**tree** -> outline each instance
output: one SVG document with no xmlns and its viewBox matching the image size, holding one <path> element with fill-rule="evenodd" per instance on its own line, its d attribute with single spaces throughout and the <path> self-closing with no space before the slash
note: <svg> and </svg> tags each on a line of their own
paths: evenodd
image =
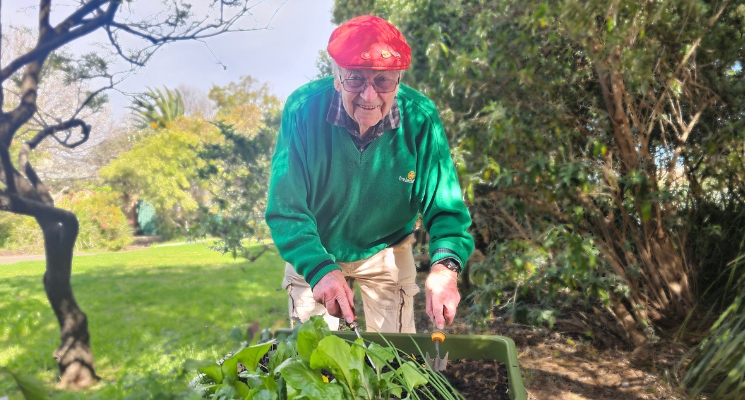
<svg viewBox="0 0 745 400">
<path fill-rule="evenodd" d="M 216 106 L 212 100 L 208 98 L 208 96 L 206 92 L 196 87 L 182 84 L 175 89 L 182 95 L 182 97 L 184 104 L 184 112 L 186 116 L 193 116 L 198 115 L 207 120 L 211 120 L 214 116 L 216 110 Z"/>
<path fill-rule="evenodd" d="M 130 206 L 138 200 L 145 200 L 153 204 L 159 219 L 159 231 L 163 237 L 185 231 L 199 204 L 197 200 L 206 184 L 198 175 L 198 170 L 202 165 L 196 156 L 203 143 L 211 143 L 218 139 L 216 129 L 205 121 L 197 118 L 182 117 L 167 123 L 167 126 L 157 130 L 150 128 L 138 133 L 138 137 L 132 148 L 119 154 L 117 158 L 99 170 L 99 176 L 121 194 L 126 205 Z"/>
<path fill-rule="evenodd" d="M 742 125 L 743 106 L 742 59 L 745 7 L 742 1 L 667 1 L 663 2 L 607 1 L 526 2 L 509 0 L 475 2 L 424 0 L 414 2 L 390 1 L 336 2 L 335 17 L 338 21 L 362 13 L 376 13 L 390 19 L 402 29 L 414 50 L 412 73 L 404 78 L 436 101 L 451 138 L 475 224 L 474 234 L 490 258 L 474 271 L 476 310 L 488 314 L 506 293 L 533 297 L 535 302 L 582 300 L 605 306 L 621 325 L 621 335 L 639 347 L 655 337 L 658 329 L 678 326 L 698 302 L 694 283 L 704 262 L 720 272 L 737 247 L 723 250 L 711 245 L 698 246 L 710 219 L 721 227 L 719 240 L 738 244 L 744 229 L 727 221 L 745 214 Z"/>
<path fill-rule="evenodd" d="M 262 118 L 268 113 L 275 111 L 280 105 L 280 100 L 272 94 L 270 85 L 266 83 L 261 84 L 253 77 L 247 75 L 241 77 L 239 82 L 232 82 L 225 86 L 213 86 L 210 90 L 208 96 L 216 105 L 218 109 L 215 119 L 232 126 L 238 132 L 248 135 L 252 134 L 263 125 Z"/>
<path fill-rule="evenodd" d="M 135 5 L 128 5 L 126 13 L 121 12 L 123 4 L 121 0 L 93 0 L 77 2 L 72 11 L 55 26 L 51 24 L 52 0 L 40 0 L 38 10 L 38 39 L 31 48 L 9 61 L 3 63 L 0 69 L 0 104 L 5 105 L 6 81 L 13 79 L 19 82 L 19 103 L 0 113 L 0 175 L 5 186 L 0 192 L 0 208 L 5 211 L 34 217 L 43 231 L 46 257 L 45 289 L 60 326 L 61 345 L 53 352 L 60 369 L 62 386 L 73 388 L 87 387 L 96 380 L 93 356 L 90 349 L 87 318 L 76 303 L 70 284 L 72 253 L 78 230 L 78 223 L 74 214 L 55 207 L 46 185 L 42 182 L 29 161 L 29 154 L 48 138 L 53 138 L 64 148 L 75 148 L 88 140 L 92 127 L 80 117 L 85 107 L 100 100 L 103 92 L 114 87 L 122 77 L 111 71 L 109 60 L 95 52 L 61 60 L 56 55 L 64 46 L 94 32 L 104 33 L 108 41 L 104 46 L 135 68 L 144 66 L 158 49 L 169 43 L 185 40 L 199 40 L 232 31 L 246 31 L 258 28 L 255 19 L 251 19 L 252 2 L 246 1 L 210 0 L 205 15 L 199 18 L 190 5 L 176 1 L 163 3 L 164 9 L 139 19 Z M 79 107 L 57 121 L 49 121 L 30 139 L 20 146 L 17 169 L 12 163 L 10 148 L 20 129 L 33 118 L 40 117 L 40 80 L 44 66 L 61 61 L 71 81 L 106 81 L 105 85 L 87 94 Z"/>
<path fill-rule="evenodd" d="M 267 84 L 259 85 L 257 81 L 249 76 L 243 76 L 238 84 L 232 83 L 224 87 L 213 86 L 209 95 L 220 107 L 217 116 L 221 140 L 203 144 L 197 154 L 203 165 L 199 170 L 199 176 L 210 183 L 206 186 L 210 193 L 202 204 L 202 216 L 191 234 L 195 236 L 208 236 L 219 239 L 213 249 L 254 260 L 269 249 L 268 244 L 257 254 L 250 254 L 244 244 L 245 238 L 262 240 L 268 237 L 269 233 L 264 219 L 271 161 L 281 120 L 281 102 L 270 90 Z"/>
<path fill-rule="evenodd" d="M 100 146 L 103 142 L 109 142 L 120 135 L 121 129 L 114 123 L 110 105 L 105 100 L 105 96 L 99 96 L 98 100 L 89 102 L 80 112 L 80 118 L 85 120 L 98 134 L 73 150 L 58 146 L 48 141 L 42 142 L 36 150 L 28 156 L 41 179 L 45 181 L 67 181 L 93 178 L 101 163 L 96 159 L 101 155 Z M 38 94 L 37 111 L 28 122 L 21 127 L 16 137 L 16 147 L 37 132 L 50 124 L 59 123 L 80 108 L 90 92 L 91 86 L 87 80 L 70 80 L 70 75 L 66 72 L 69 66 L 68 61 L 73 57 L 69 49 L 63 48 L 54 54 L 54 61 L 45 63 L 40 75 Z M 31 50 L 38 39 L 31 28 L 11 25 L 5 27 L 2 37 L 2 66 Z M 21 87 L 20 74 L 2 83 L 5 94 L 4 109 L 16 108 L 20 103 Z"/>
<path fill-rule="evenodd" d="M 207 164 L 199 170 L 200 177 L 210 181 L 209 187 L 211 195 L 202 206 L 202 215 L 197 226 L 190 233 L 194 236 L 208 236 L 219 240 L 211 247 L 221 252 L 243 257 L 252 261 L 271 248 L 266 243 L 258 254 L 250 254 L 244 243 L 247 238 L 262 241 L 270 236 L 265 222 L 266 200 L 270 171 L 270 165 L 281 119 L 281 113 L 277 111 L 265 115 L 263 126 L 250 135 L 239 133 L 231 126 L 220 122 L 218 126 L 225 142 L 205 145 L 199 152 L 198 157 Z"/>
<path fill-rule="evenodd" d="M 173 91 L 165 87 L 162 92 L 160 89 L 150 89 L 144 93 L 135 96 L 133 103 L 130 107 L 137 121 L 138 128 L 143 129 L 149 127 L 157 129 L 169 128 L 176 118 L 184 115 L 185 111 L 184 103 L 181 94 L 177 89 Z"/>
</svg>

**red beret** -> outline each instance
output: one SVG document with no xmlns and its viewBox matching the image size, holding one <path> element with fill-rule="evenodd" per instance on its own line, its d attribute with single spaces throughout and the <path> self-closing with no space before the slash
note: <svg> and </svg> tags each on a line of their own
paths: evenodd
<svg viewBox="0 0 745 400">
<path fill-rule="evenodd" d="M 391 24 L 383 19 L 372 15 L 364 15 L 352 19 L 344 23 L 335 29 L 330 37 L 327 51 L 340 67 L 347 69 L 403 70 L 408 68 L 411 60 L 411 49 L 400 31 Z"/>
</svg>

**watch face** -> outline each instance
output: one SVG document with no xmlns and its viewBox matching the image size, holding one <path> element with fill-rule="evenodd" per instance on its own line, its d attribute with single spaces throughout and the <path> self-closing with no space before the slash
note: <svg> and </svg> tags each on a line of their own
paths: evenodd
<svg viewBox="0 0 745 400">
<path fill-rule="evenodd" d="M 450 259 L 448 259 L 443 261 L 443 265 L 444 265 L 449 269 L 455 272 L 460 273 L 460 268 L 457 263 Z"/>
</svg>

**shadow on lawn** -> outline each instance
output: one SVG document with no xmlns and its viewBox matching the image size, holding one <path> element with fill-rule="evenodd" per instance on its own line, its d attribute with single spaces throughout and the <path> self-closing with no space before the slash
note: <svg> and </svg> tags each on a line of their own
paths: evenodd
<svg viewBox="0 0 745 400">
<path fill-rule="evenodd" d="M 142 374 L 155 370 L 160 373 L 168 373 L 188 359 L 219 356 L 230 349 L 227 336 L 232 327 L 258 320 L 263 328 L 278 320 L 286 319 L 286 293 L 280 289 L 283 269 L 277 261 L 260 266 L 243 263 L 196 266 L 161 266 L 149 268 L 128 268 L 123 265 L 110 265 L 77 273 L 73 269 L 72 284 L 78 304 L 88 316 L 92 347 L 96 361 L 97 372 L 107 380 L 115 380 L 131 372 Z M 35 375 L 43 371 L 56 375 L 56 365 L 51 354 L 59 344 L 59 327 L 44 294 L 41 274 L 5 278 L 0 284 L 0 339 L 4 343 L 0 351 L 0 361 L 10 368 Z"/>
</svg>

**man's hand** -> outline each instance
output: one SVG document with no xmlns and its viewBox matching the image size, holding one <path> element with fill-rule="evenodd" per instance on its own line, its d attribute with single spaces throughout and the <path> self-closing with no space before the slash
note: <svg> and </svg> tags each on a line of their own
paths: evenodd
<svg viewBox="0 0 745 400">
<path fill-rule="evenodd" d="M 432 268 L 425 285 L 426 291 L 426 311 L 433 322 L 434 320 L 437 329 L 442 329 L 453 322 L 459 302 L 461 297 L 458 291 L 457 284 L 457 273 L 440 264 L 435 264 Z"/>
<path fill-rule="evenodd" d="M 352 323 L 355 319 L 353 308 L 354 300 L 354 293 L 347 283 L 341 271 L 335 270 L 322 277 L 312 290 L 314 300 L 324 305 L 331 316 L 340 318 L 344 318 L 347 323 Z"/>
</svg>

